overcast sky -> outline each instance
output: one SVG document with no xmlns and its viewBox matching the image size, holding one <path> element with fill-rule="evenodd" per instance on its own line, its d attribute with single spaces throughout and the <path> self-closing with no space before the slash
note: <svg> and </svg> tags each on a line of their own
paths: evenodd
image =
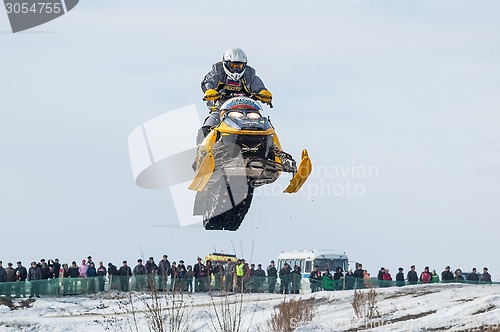
<svg viewBox="0 0 500 332">
<path fill-rule="evenodd" d="M 496 1 L 254 1 L 248 7 L 238 3 L 194 1 L 172 1 L 84 0 L 65 16 L 26 32 L 11 34 L 6 13 L 0 13 L 0 216 L 1 226 L 0 261 L 26 261 L 57 257 L 66 262 L 92 255 L 95 260 L 115 263 L 168 253 L 172 261 L 182 259 L 190 263 L 214 250 L 237 253 L 254 262 L 266 264 L 283 250 L 325 248 L 347 253 L 352 261 L 361 261 L 373 276 L 382 265 L 395 274 L 400 265 L 407 270 L 414 263 L 420 272 L 426 264 L 440 272 L 447 265 L 465 270 L 489 266 L 496 281 L 500 276 L 498 253 L 500 178 L 500 102 L 498 97 L 500 88 L 500 4 Z M 192 104 L 204 110 L 199 82 L 228 47 L 242 47 L 250 62 L 274 96 L 274 109 L 267 109 L 285 150 L 298 158 L 302 148 L 308 148 L 315 170 L 301 193 L 293 196 L 278 193 L 290 179 L 285 173 L 278 182 L 260 191 L 238 232 L 209 232 L 200 227 L 179 229 L 169 190 L 144 190 L 134 184 L 126 141 L 131 131 L 145 121 L 174 109 Z"/>
</svg>

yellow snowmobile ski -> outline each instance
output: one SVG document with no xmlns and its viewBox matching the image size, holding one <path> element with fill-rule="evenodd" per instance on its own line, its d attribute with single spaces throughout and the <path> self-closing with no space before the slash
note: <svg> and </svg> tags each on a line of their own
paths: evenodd
<svg viewBox="0 0 500 332">
<path fill-rule="evenodd" d="M 202 161 L 198 169 L 192 182 L 188 188 L 195 191 L 202 191 L 205 186 L 209 180 L 214 170 L 214 159 L 211 151 L 210 150 Z"/>
<path fill-rule="evenodd" d="M 283 191 L 286 193 L 296 193 L 302 186 L 310 175 L 312 171 L 312 164 L 309 157 L 306 148 L 302 152 L 302 158 L 296 172 L 291 180 L 289 186 Z"/>
<path fill-rule="evenodd" d="M 212 147 L 216 137 L 215 132 L 212 131 L 205 139 L 200 146 L 200 147 L 196 161 L 199 165 L 196 172 L 193 180 L 188 188 L 195 191 L 202 191 L 205 186 L 209 180 L 213 173 L 215 168 L 215 163 L 212 151 Z"/>
</svg>

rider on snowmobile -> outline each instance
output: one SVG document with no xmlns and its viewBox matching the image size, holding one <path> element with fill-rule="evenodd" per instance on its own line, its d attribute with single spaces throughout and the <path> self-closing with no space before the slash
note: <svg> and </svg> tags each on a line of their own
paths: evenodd
<svg viewBox="0 0 500 332">
<path fill-rule="evenodd" d="M 197 139 L 197 144 L 201 143 L 204 137 L 210 132 L 210 128 L 220 123 L 220 114 L 219 107 L 226 101 L 232 97 L 237 95 L 246 96 L 253 96 L 265 103 L 270 103 L 272 99 L 272 95 L 266 88 L 263 82 L 255 73 L 255 69 L 247 65 L 247 57 L 244 51 L 239 48 L 230 48 L 223 54 L 223 60 L 214 64 L 211 71 L 206 75 L 201 83 L 201 87 L 210 112 L 209 116 L 205 120 L 203 125 L 199 132 Z"/>
</svg>

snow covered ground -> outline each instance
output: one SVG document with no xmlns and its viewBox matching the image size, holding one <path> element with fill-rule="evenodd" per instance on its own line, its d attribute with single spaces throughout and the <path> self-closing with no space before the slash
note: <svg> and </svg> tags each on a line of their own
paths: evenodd
<svg viewBox="0 0 500 332">
<path fill-rule="evenodd" d="M 288 295 L 287 298 L 306 299 L 312 298 L 315 313 L 313 319 L 305 325 L 298 327 L 296 331 L 351 331 L 364 330 L 387 331 L 465 331 L 482 330 L 497 331 L 500 326 L 500 285 L 431 284 L 377 289 L 377 310 L 380 317 L 369 320 L 356 318 L 352 307 L 353 291 L 322 292 L 303 295 Z M 81 296 L 37 299 L 31 303 L 24 302 L 29 307 L 12 310 L 4 304 L 11 305 L 6 299 L 0 299 L 0 327 L 1 331 L 149 331 L 146 305 L 152 305 L 151 296 L 134 293 L 105 293 L 92 296 Z M 189 331 L 219 331 L 215 310 L 221 315 L 225 308 L 237 309 L 240 302 L 240 295 L 236 294 L 226 296 L 218 295 L 211 297 L 207 294 L 193 294 L 175 298 L 177 305 L 185 304 L 183 321 L 189 321 Z M 270 331 L 268 324 L 276 306 L 284 300 L 285 296 L 276 294 L 244 294 L 242 298 L 241 323 L 241 331 Z M 21 307 L 25 299 L 14 299 L 12 305 Z M 171 304 L 172 296 L 165 296 Z M 132 309 L 136 311 L 135 320 L 132 314 Z M 134 299 L 132 308 L 130 298 Z"/>
</svg>

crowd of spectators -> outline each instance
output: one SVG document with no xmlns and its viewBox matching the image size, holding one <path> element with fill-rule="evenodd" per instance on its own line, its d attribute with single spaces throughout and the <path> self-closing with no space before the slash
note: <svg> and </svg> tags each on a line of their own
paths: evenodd
<svg viewBox="0 0 500 332">
<path fill-rule="evenodd" d="M 90 256 L 82 260 L 80 266 L 74 261 L 70 264 L 60 264 L 59 259 L 42 259 L 38 262 L 31 262 L 30 267 L 26 269 L 19 260 L 15 268 L 10 261 L 4 269 L 0 260 L 0 296 L 27 296 L 27 280 L 30 297 L 40 297 L 41 294 L 62 295 L 103 292 L 107 283 L 107 289 L 123 291 L 135 290 L 140 291 L 171 291 L 196 292 L 219 291 L 242 292 L 263 292 L 289 294 L 298 294 L 301 289 L 303 274 L 299 266 L 292 267 L 286 263 L 278 270 L 273 260 L 265 270 L 261 264 L 249 264 L 243 259 L 229 259 L 225 261 L 220 260 L 213 262 L 208 259 L 204 262 L 199 256 L 194 265 L 185 265 L 183 260 L 170 262 L 166 254 L 157 264 L 152 256 L 144 264 L 141 258 L 133 268 L 124 260 L 120 268 L 109 262 L 106 267 L 102 261 L 96 265 Z M 440 275 L 426 266 L 419 276 L 413 264 L 405 277 L 404 269 L 400 267 L 394 281 L 388 269 L 381 267 L 375 280 L 361 265 L 357 264 L 356 270 L 344 272 L 339 266 L 332 275 L 328 268 L 321 272 L 316 265 L 310 274 L 305 276 L 309 279 L 311 291 L 352 289 L 411 285 L 420 283 L 455 282 L 491 283 L 491 276 L 488 272 L 488 268 L 484 267 L 482 274 L 478 274 L 476 268 L 464 275 L 459 268 L 452 272 L 448 265 Z"/>
</svg>

